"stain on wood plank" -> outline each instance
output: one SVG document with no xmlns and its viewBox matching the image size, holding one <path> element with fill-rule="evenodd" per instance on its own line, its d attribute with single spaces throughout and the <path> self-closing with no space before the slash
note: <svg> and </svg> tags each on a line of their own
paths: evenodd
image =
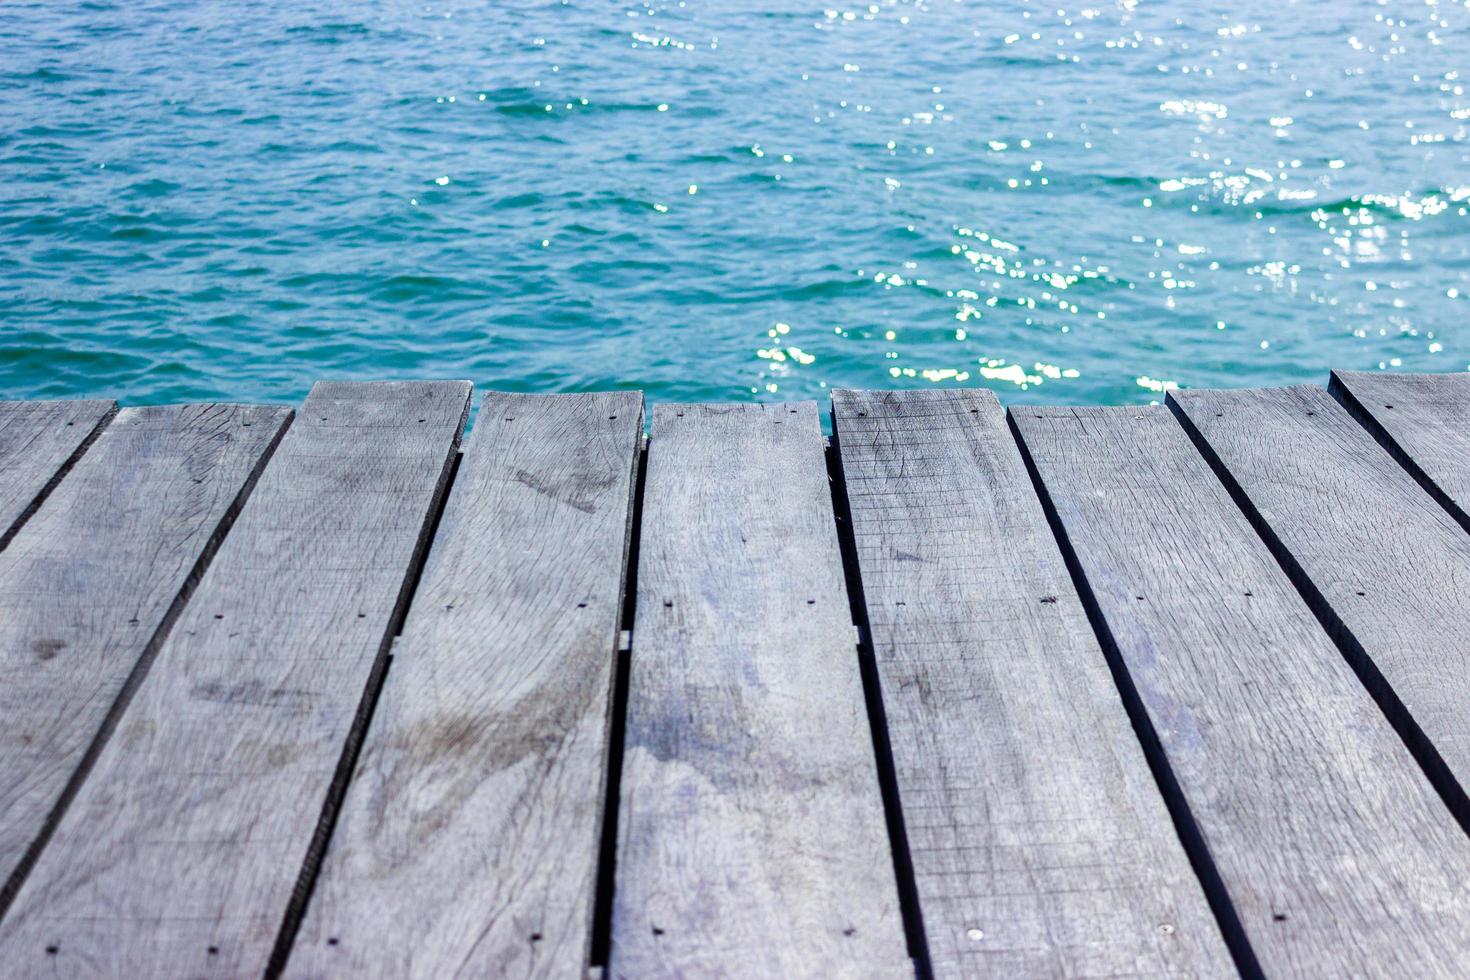
<svg viewBox="0 0 1470 980">
<path fill-rule="evenodd" d="M 318 383 L 281 443 L 117 726 L 0 927 L 0 957 L 16 971 L 132 976 L 183 975 L 242 976 L 264 973 L 304 861 L 319 852 L 324 813 L 340 790 L 339 763 L 360 725 L 365 689 L 373 691 L 431 515 L 436 511 L 468 408 L 469 383 Z"/>
<path fill-rule="evenodd" d="M 648 457 L 622 786 L 610 977 L 697 976 L 912 976 L 903 930 L 815 405 L 657 405 Z"/>
<path fill-rule="evenodd" d="M 0 558 L 0 790 L 0 911 L 9 902 L 76 780 L 85 757 L 99 745 L 110 713 L 222 532 L 291 414 L 284 409 L 229 404 L 122 409 Z"/>
<path fill-rule="evenodd" d="M 610 708 L 636 466 L 642 433 L 642 397 L 636 393 L 536 396 L 491 392 L 483 403 L 400 639 L 349 791 L 286 971 L 288 976 L 578 976 L 587 966 L 601 825 Z"/>
</svg>

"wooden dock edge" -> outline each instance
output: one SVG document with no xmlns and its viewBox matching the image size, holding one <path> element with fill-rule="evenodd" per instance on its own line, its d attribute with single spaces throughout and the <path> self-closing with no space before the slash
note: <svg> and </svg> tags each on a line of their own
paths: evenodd
<svg viewBox="0 0 1470 980">
<path fill-rule="evenodd" d="M 622 931 L 646 918 L 642 903 L 667 901 L 659 883 L 691 868 L 693 842 L 680 843 L 680 820 L 703 841 L 738 831 L 694 822 L 707 804 L 750 816 L 854 790 L 822 766 L 801 718 L 754 708 L 730 680 L 777 670 L 780 658 L 750 662 L 798 641 L 807 650 L 813 619 L 771 629 L 770 648 L 730 643 L 750 624 L 722 621 L 736 610 L 768 616 L 785 600 L 754 574 L 781 559 L 782 535 L 756 534 L 760 556 L 739 556 L 749 542 L 725 536 L 766 519 L 732 497 L 723 517 L 666 469 L 645 485 L 671 414 L 633 446 L 610 622 L 606 742 L 597 790 L 599 818 L 574 843 L 591 869 L 578 943 L 583 974 L 619 963 L 641 975 L 680 969 L 851 976 L 908 961 L 919 977 L 1122 968 L 1121 963 L 1155 962 L 1160 969 L 1297 976 L 1350 956 L 1368 973 L 1454 976 L 1470 971 L 1470 674 L 1455 657 L 1470 650 L 1470 603 L 1453 572 L 1470 560 L 1470 374 L 1416 376 L 1332 371 L 1324 387 L 1172 394 L 1156 409 L 994 410 L 1000 421 L 989 457 L 977 455 L 974 389 L 834 393 L 833 434 L 780 432 L 773 459 L 812 460 L 826 482 L 831 572 L 853 636 L 840 639 L 852 672 L 874 807 L 844 808 L 843 840 L 820 842 L 826 819 L 803 830 L 794 811 L 767 830 L 747 824 L 733 851 L 751 878 L 725 880 L 716 863 L 688 880 L 703 898 L 664 906 L 656 925 L 634 937 Z M 152 679 L 166 637 L 174 659 L 208 623 L 197 584 L 209 575 L 253 575 L 258 556 L 236 541 L 242 508 L 295 507 L 293 534 L 335 534 L 344 521 L 284 487 L 259 501 L 254 490 L 283 466 L 279 432 L 238 489 L 233 503 L 194 546 L 152 640 L 138 650 L 135 674 L 110 695 L 81 755 L 65 756 L 64 791 L 25 828 L 0 900 L 0 955 L 26 973 L 136 971 L 165 966 L 291 976 L 344 805 L 362 776 L 362 747 L 376 737 L 386 669 L 361 674 L 352 717 L 318 729 L 330 739 L 333 773 L 298 866 L 239 864 L 216 855 L 213 870 L 243 879 L 222 923 L 273 923 L 270 941 L 234 934 L 230 924 L 186 931 L 185 946 L 170 945 L 159 929 L 192 906 L 189 894 L 151 900 L 134 885 L 90 883 L 99 840 L 116 849 L 144 845 L 151 824 L 115 825 L 104 803 L 131 771 L 141 723 L 217 682 Z M 1260 751 L 1259 733 L 1276 724 L 1266 709 L 1229 708 L 1234 694 L 1199 685 L 1207 664 L 1162 670 L 1156 658 L 1193 640 L 1177 624 L 1238 618 L 1237 628 L 1326 646 L 1349 671 L 1257 674 L 1248 657 L 1231 664 L 1246 688 L 1297 682 L 1305 704 L 1328 696 L 1338 708 L 1282 719 L 1292 738 L 1352 739 L 1348 754 L 1309 755 L 1291 778 L 1303 781 L 1271 860 L 1214 808 L 1224 785 L 1197 761 Z M 927 781 L 965 712 L 946 708 L 1006 690 L 990 707 L 1004 712 L 1041 710 L 997 660 L 993 687 L 968 689 L 994 635 L 1010 635 L 1013 652 L 1055 649 L 1057 635 L 1039 622 L 1075 602 L 1083 629 L 1071 653 L 1103 673 L 1106 696 L 1063 724 L 1122 725 L 1144 766 L 1142 817 L 1086 807 L 1084 835 L 1062 756 L 1038 754 L 1042 741 L 1006 746 L 1006 733 L 1020 731 L 1033 719 L 1022 715 L 994 730 L 976 729 L 974 746 L 943 763 L 946 782 Z M 25 595 L 6 572 L 21 567 L 29 528 L 49 526 L 69 507 L 68 484 L 96 452 L 119 410 L 110 402 L 0 403 L 0 609 L 10 609 Z M 780 939 L 768 934 L 759 903 L 788 908 L 807 887 L 842 896 L 841 878 L 758 879 L 754 839 L 864 853 L 869 838 L 883 842 L 884 871 L 869 856 L 839 872 L 865 883 L 846 896 L 866 925 L 828 934 L 822 911 L 795 912 L 800 929 Z M 386 668 L 397 654 L 387 646 L 417 614 L 424 570 L 434 565 L 441 516 L 454 505 L 468 395 L 439 479 L 398 491 L 430 505 L 413 529 L 412 548 L 386 558 L 395 601 L 370 613 L 384 624 L 382 652 L 353 653 Z M 320 455 L 340 451 L 358 432 L 413 453 L 412 419 L 381 414 L 362 385 L 332 383 L 333 410 L 366 411 L 300 461 L 307 484 L 333 480 Z M 1164 833 L 1187 858 L 1185 878 L 1144 879 L 1170 865 L 1157 852 L 1121 863 L 1093 892 L 1076 889 L 1100 854 L 1109 821 L 1145 821 L 1128 835 Z M 1230 565 L 1190 568 L 1147 548 L 1148 535 L 1179 533 L 1172 547 L 1189 548 L 1184 526 L 1148 520 L 1141 508 L 1218 508 L 1200 529 L 1210 542 L 1200 553 Z M 751 406 L 695 406 L 709 429 L 760 462 L 766 437 L 749 426 L 784 420 Z M 38 619 L 0 630 L 0 672 L 25 671 L 50 641 Z M 695 664 L 689 657 L 720 650 L 722 672 L 649 689 L 640 654 L 658 647 L 669 666 Z M 282 681 L 308 663 L 333 612 L 330 599 L 296 635 L 277 632 Z M 601 505 L 523 469 L 496 478 L 516 482 L 554 509 L 585 515 Z M 486 947 L 474 955 L 487 972 L 515 965 L 535 976 L 555 972 L 534 948 Z M 168 817 L 176 832 L 203 839 L 251 825 L 239 812 Z M 647 538 L 645 495 L 676 493 L 681 530 Z M 434 959 L 404 946 L 353 948 L 354 963 L 388 957 L 409 975 Z M 386 469 L 365 483 L 336 485 L 345 507 L 364 506 L 399 477 Z M 747 606 L 711 589 L 730 560 L 752 591 Z M 844 426 L 838 405 L 884 405 L 883 425 Z M 188 768 L 146 771 L 154 792 L 188 792 Z M 681 454 L 718 475 L 721 457 L 691 432 Z M 780 683 L 814 702 L 825 688 L 799 672 L 749 682 Z M 1171 618 L 1160 618 L 1134 582 L 1173 589 Z M 249 693 L 227 701 L 245 728 L 265 722 Z M 779 508 L 783 463 L 753 480 Z M 1026 549 L 1004 536 L 1032 508 L 1038 517 Z M 1308 839 L 1340 843 L 1359 856 L 1352 872 Z M 348 565 L 321 564 L 331 590 L 352 590 Z M 1373 625 L 1395 587 L 1422 598 L 1397 604 L 1382 629 Z M 640 608 L 654 597 L 699 618 L 689 622 Z M 788 766 L 778 791 L 747 761 Z M 1039 873 L 1032 858 L 1010 867 L 1033 847 L 1059 858 Z M 413 933 L 388 930 L 353 942 L 411 942 Z M 284 746 L 298 709 L 275 705 Z M 1253 619 L 1267 598 L 1283 626 Z M 95 624 L 83 628 L 116 631 L 104 603 Z M 706 922 L 714 885 L 726 912 Z M 793 403 L 792 421 L 829 407 Z M 876 497 L 851 481 L 889 480 Z M 1169 470 L 1143 448 L 1169 446 Z M 1017 753 L 999 770 L 984 768 L 997 752 Z M 0 781 L 0 809 L 22 798 Z M 1437 648 L 1402 639 L 1423 634 L 1445 639 Z M 947 825 L 916 808 L 943 804 Z M 534 926 L 532 947 L 560 925 Z M 699 538 L 699 527 L 721 528 L 718 542 Z M 438 588 L 474 588 L 474 581 L 442 580 Z M 907 605 L 897 620 L 876 603 Z M 167 889 L 167 875 L 152 874 L 148 888 Z M 1385 512 L 1407 516 L 1403 527 L 1381 520 Z M 1229 411 L 1255 420 L 1231 429 Z M 101 528 L 97 553 L 107 553 L 110 533 Z M 255 526 L 273 527 L 270 513 L 254 514 Z M 932 845 L 952 848 L 937 866 Z"/>
</svg>

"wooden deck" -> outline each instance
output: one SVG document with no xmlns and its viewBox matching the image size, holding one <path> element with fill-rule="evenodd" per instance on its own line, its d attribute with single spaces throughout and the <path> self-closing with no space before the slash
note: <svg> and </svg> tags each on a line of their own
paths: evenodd
<svg viewBox="0 0 1470 980">
<path fill-rule="evenodd" d="M 103 402 L 0 402 L 0 975 L 19 977 L 961 977 L 1278 976 L 1466 977 L 1470 958 L 1470 377 L 1336 373 L 1327 387 L 1174 392 L 1163 407 L 1002 409 L 988 390 L 836 391 L 829 446 L 816 403 L 654 406 L 649 440 L 639 393 L 534 396 L 489 392 L 461 449 L 472 393 L 467 382 L 319 383 L 300 409 L 222 404 L 120 409 Z"/>
</svg>

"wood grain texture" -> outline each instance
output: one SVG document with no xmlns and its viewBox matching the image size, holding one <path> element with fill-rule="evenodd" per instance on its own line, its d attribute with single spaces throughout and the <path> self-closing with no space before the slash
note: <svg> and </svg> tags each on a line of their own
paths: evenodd
<svg viewBox="0 0 1470 980">
<path fill-rule="evenodd" d="M 1279 566 L 1168 409 L 1017 409 L 1012 416 L 1044 485 L 1116 651 L 1140 700 L 1255 955 L 1268 976 L 1457 977 L 1470 968 L 1470 843 Z M 1268 444 L 1272 434 L 1255 426 L 1252 437 Z"/>
<path fill-rule="evenodd" d="M 987 389 L 894 392 L 836 391 L 834 423 L 903 812 L 934 976 L 1233 975 L 1230 956 L 1159 791 L 998 403 Z"/>
<path fill-rule="evenodd" d="M 1181 393 L 1174 404 L 1223 468 L 1274 549 L 1410 742 L 1463 821 L 1470 822 L 1470 642 L 1470 536 L 1322 387 Z"/>
<path fill-rule="evenodd" d="M 102 400 L 80 401 L 0 401 L 0 549 L 4 547 L 68 464 L 108 420 L 117 407 L 114 402 Z"/>
<path fill-rule="evenodd" d="M 469 384 L 449 383 L 318 384 L 280 445 L 105 747 L 0 927 L 0 959 L 18 974 L 142 976 L 258 976 L 265 970 L 304 859 L 324 842 L 314 840 L 365 691 L 377 678 L 429 517 L 437 507 L 468 406 Z"/>
<path fill-rule="evenodd" d="M 0 556 L 0 766 L 0 911 L 11 897 L 88 753 L 124 688 L 218 536 L 291 414 L 285 409 L 229 405 L 192 405 L 122 410 Z"/>
<path fill-rule="evenodd" d="M 804 403 L 760 405 L 657 405 L 644 496 L 622 788 L 610 975 L 621 978 L 689 976 L 912 976 L 903 929 L 815 405 Z"/>
<path fill-rule="evenodd" d="M 1470 530 L 1470 373 L 1420 375 L 1334 371 L 1331 376 L 1330 390 L 1466 530 Z"/>
<path fill-rule="evenodd" d="M 609 719 L 636 464 L 642 432 L 642 397 L 636 393 L 536 396 L 491 392 L 482 405 L 390 670 L 287 971 L 290 976 L 448 977 L 453 976 L 569 977 L 582 975 L 587 965 L 603 806 Z"/>
</svg>

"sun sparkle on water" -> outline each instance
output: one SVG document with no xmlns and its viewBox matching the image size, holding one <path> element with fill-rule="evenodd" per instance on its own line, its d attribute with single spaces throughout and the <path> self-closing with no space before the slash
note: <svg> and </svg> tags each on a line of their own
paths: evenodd
<svg viewBox="0 0 1470 980">
<path fill-rule="evenodd" d="M 1167 2 L 1051 3 L 903 0 L 856 5 L 646 2 L 302 4 L 224 7 L 195 0 L 141 0 L 130 5 L 11 3 L 0 29 L 0 196 L 0 392 L 9 397 L 112 395 L 134 402 L 213 398 L 296 400 L 317 377 L 467 376 L 484 386 L 545 391 L 639 386 L 656 399 L 821 398 L 830 387 L 989 385 L 1010 401 L 1147 402 L 1176 386 L 1240 386 L 1324 380 L 1326 367 L 1467 370 L 1470 177 L 1462 53 L 1470 48 L 1470 3 Z"/>
</svg>

